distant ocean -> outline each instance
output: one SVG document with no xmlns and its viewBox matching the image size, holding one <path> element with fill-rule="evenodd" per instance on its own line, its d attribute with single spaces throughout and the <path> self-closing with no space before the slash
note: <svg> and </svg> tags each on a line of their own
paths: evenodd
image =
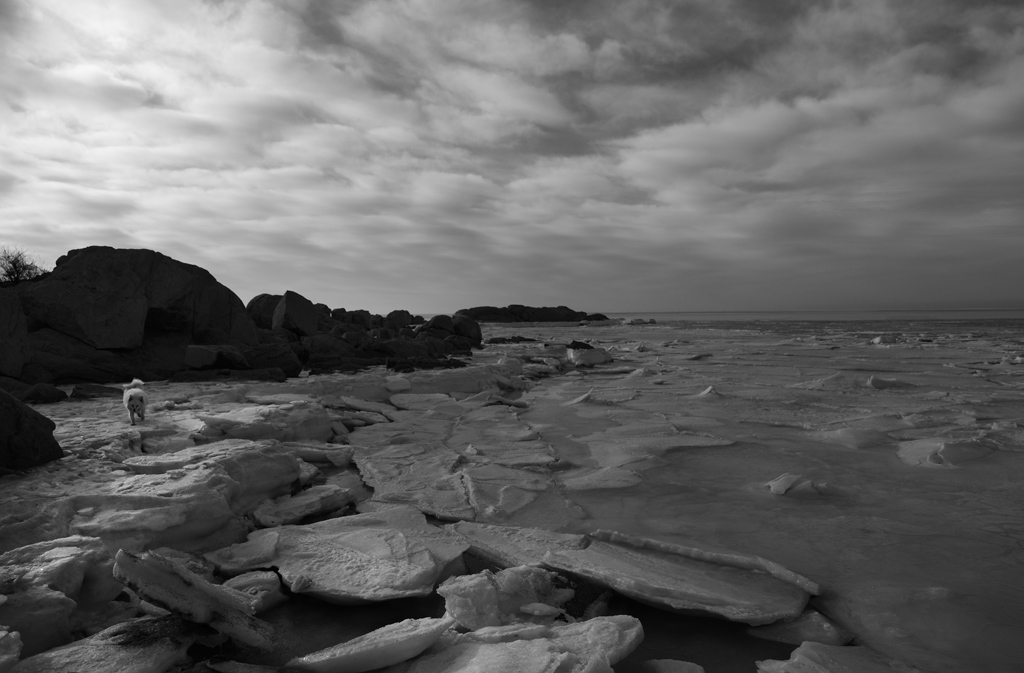
<svg viewBox="0 0 1024 673">
<path fill-rule="evenodd" d="M 864 311 L 763 311 L 741 312 L 641 312 L 603 313 L 611 319 L 652 319 L 658 322 L 740 322 L 763 321 L 770 322 L 789 321 L 950 321 L 1007 320 L 1024 320 L 1024 309 L 959 309 L 955 310 L 886 310 Z"/>
</svg>

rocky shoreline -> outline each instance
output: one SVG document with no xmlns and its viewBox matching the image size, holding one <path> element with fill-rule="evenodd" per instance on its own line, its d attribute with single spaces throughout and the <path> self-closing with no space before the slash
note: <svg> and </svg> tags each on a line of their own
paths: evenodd
<svg viewBox="0 0 1024 673">
<path fill-rule="evenodd" d="M 146 421 L 130 426 L 117 387 L 93 383 L 51 384 L 65 400 L 27 407 L 8 395 L 2 401 L 40 427 L 16 423 L 22 438 L 50 435 L 61 453 L 0 475 L 0 671 L 357 671 L 569 670 L 671 673 L 705 671 L 907 671 L 1014 670 L 1020 614 L 1015 505 L 1024 403 L 1019 332 L 1014 325 L 891 325 L 883 334 L 831 323 L 810 334 L 806 324 L 679 325 L 592 323 L 485 324 L 465 367 L 400 370 L 382 363 L 364 369 L 262 379 L 252 370 L 231 370 L 233 378 L 151 380 Z"/>
</svg>

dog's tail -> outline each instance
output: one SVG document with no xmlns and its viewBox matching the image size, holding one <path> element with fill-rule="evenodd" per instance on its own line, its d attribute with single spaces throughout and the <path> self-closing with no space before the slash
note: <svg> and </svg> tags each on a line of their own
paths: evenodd
<svg viewBox="0 0 1024 673">
<path fill-rule="evenodd" d="M 137 388 L 144 386 L 144 382 L 138 378 L 134 378 L 130 384 L 123 385 L 123 389 L 128 390 L 128 389 Z"/>
</svg>

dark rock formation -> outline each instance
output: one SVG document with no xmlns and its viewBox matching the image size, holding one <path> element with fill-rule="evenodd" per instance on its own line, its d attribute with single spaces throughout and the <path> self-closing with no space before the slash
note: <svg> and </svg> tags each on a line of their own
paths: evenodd
<svg viewBox="0 0 1024 673">
<path fill-rule="evenodd" d="M 286 291 L 278 303 L 274 311 L 272 329 L 286 329 L 301 337 L 316 336 L 321 315 L 314 304 L 303 296 L 291 291 Z"/>
<path fill-rule="evenodd" d="M 138 349 L 149 331 L 183 333 L 189 342 L 198 342 L 205 331 L 213 330 L 225 334 L 231 342 L 256 343 L 255 327 L 238 297 L 218 282 L 205 269 L 177 261 L 155 251 L 94 246 L 72 251 L 58 259 L 54 270 L 40 282 L 19 284 L 16 288 L 28 319 L 80 340 L 98 349 Z"/>
<path fill-rule="evenodd" d="M 56 424 L 51 420 L 15 398 L 5 391 L 0 390 L 0 470 L 23 470 L 62 458 L 64 454 L 53 434 Z"/>
<path fill-rule="evenodd" d="M 72 251 L 59 259 L 53 272 L 38 281 L 18 284 L 15 288 L 27 319 L 29 355 L 18 377 L 27 382 L 103 382 L 126 381 L 136 376 L 146 379 L 163 378 L 184 367 L 188 344 L 256 345 L 256 328 L 238 297 L 198 266 L 182 263 L 150 250 L 93 247 Z"/>
<path fill-rule="evenodd" d="M 481 348 L 483 343 L 483 335 L 479 324 L 470 317 L 456 313 L 452 318 L 455 335 L 469 340 L 473 348 Z"/>
<path fill-rule="evenodd" d="M 91 383 L 83 383 L 74 385 L 72 390 L 71 397 L 75 399 L 119 398 L 123 396 L 123 388 L 114 387 Z"/>
<path fill-rule="evenodd" d="M 602 314 L 588 314 L 570 309 L 566 306 L 550 307 L 533 307 L 514 304 L 503 308 L 484 306 L 458 310 L 455 315 L 463 315 L 479 322 L 565 322 L 607 320 L 606 316 Z"/>
<path fill-rule="evenodd" d="M 258 328 L 265 329 L 272 329 L 274 313 L 278 304 L 282 298 L 282 295 L 270 294 L 261 294 L 252 298 L 246 306 L 246 310 Z"/>
<path fill-rule="evenodd" d="M 185 358 L 185 365 L 193 369 L 215 369 L 219 368 L 238 369 L 250 369 L 250 364 L 239 349 L 233 346 L 224 344 L 218 345 L 198 345 L 192 344 L 187 346 Z"/>
<path fill-rule="evenodd" d="M 260 369 L 277 368 L 283 371 L 287 377 L 297 377 L 302 369 L 303 363 L 286 341 L 285 343 L 268 343 L 250 347 L 242 351 L 243 356 L 253 369 Z"/>
<path fill-rule="evenodd" d="M 26 321 L 18 294 L 14 290 L 0 288 L 0 376 L 6 376 L 16 378 L 21 375 L 22 369 L 28 358 L 29 350 Z"/>
<path fill-rule="evenodd" d="M 27 403 L 44 404 L 55 403 L 67 400 L 68 396 L 64 391 L 50 384 L 44 383 L 40 383 L 31 386 L 15 396 L 21 401 Z"/>
</svg>

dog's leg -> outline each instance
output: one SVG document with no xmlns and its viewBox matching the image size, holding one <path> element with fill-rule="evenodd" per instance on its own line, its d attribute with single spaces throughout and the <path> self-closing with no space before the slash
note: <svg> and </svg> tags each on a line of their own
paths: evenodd
<svg viewBox="0 0 1024 673">
<path fill-rule="evenodd" d="M 135 414 L 134 410 L 130 409 L 129 408 L 129 413 L 131 424 L 133 427 L 135 424 Z"/>
</svg>

